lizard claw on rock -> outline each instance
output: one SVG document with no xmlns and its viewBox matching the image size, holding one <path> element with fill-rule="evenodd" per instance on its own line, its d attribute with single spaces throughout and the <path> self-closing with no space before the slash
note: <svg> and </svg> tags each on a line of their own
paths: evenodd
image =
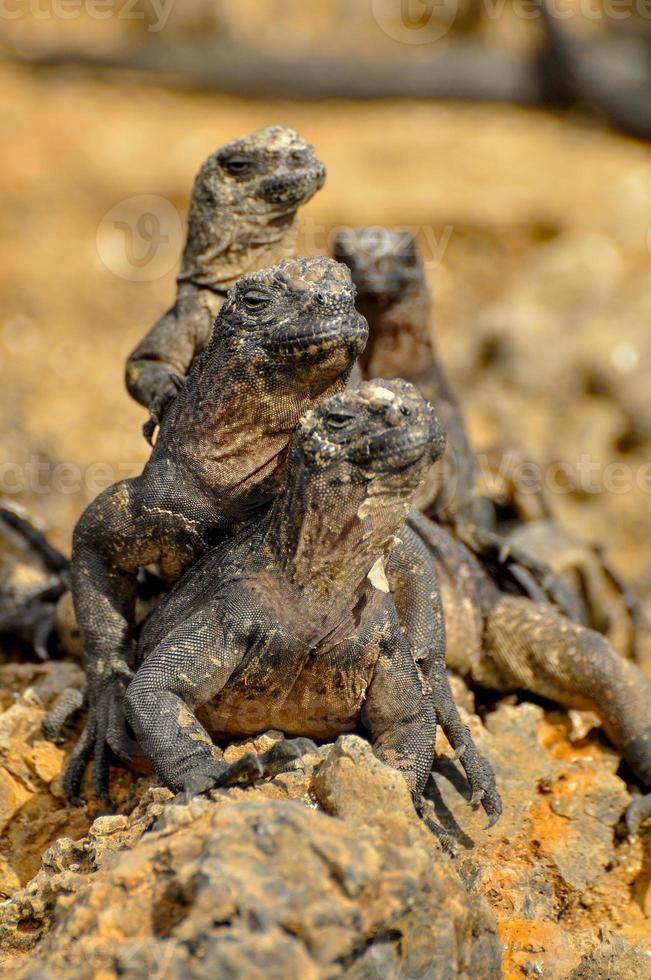
<svg viewBox="0 0 651 980">
<path fill-rule="evenodd" d="M 67 688 L 60 695 L 51 709 L 45 715 L 41 724 L 41 733 L 46 740 L 59 744 L 66 740 L 66 730 L 86 707 L 86 692 L 77 689 Z"/>
<path fill-rule="evenodd" d="M 442 724 L 443 731 L 454 751 L 454 759 L 459 760 L 468 780 L 471 791 L 470 806 L 475 810 L 480 804 L 489 818 L 486 830 L 496 823 L 502 811 L 502 803 L 496 786 L 494 774 L 490 763 L 478 752 L 468 728 L 459 721 Z"/>
<path fill-rule="evenodd" d="M 214 789 L 238 785 L 251 785 L 265 777 L 272 777 L 282 772 L 290 771 L 301 767 L 301 759 L 303 755 L 317 752 L 317 747 L 311 739 L 301 737 L 289 740 L 282 738 L 266 752 L 259 756 L 250 751 L 231 764 L 216 761 L 207 764 L 193 771 L 185 778 L 182 792 L 176 797 L 176 802 L 187 804 L 193 797 Z"/>
<path fill-rule="evenodd" d="M 421 797 L 419 801 L 415 803 L 417 812 L 431 833 L 436 837 L 445 853 L 452 857 L 456 856 L 457 850 L 457 842 L 438 822 L 435 818 L 436 816 L 435 808 L 430 800 Z"/>
<path fill-rule="evenodd" d="M 625 821 L 628 834 L 631 838 L 637 838 L 641 824 L 651 818 L 651 792 L 634 799 L 628 807 L 625 814 Z"/>
<path fill-rule="evenodd" d="M 282 772 L 304 768 L 302 761 L 302 755 L 312 754 L 318 751 L 314 742 L 307 738 L 301 737 L 289 740 L 283 738 L 277 742 L 266 752 L 259 757 L 265 777 L 272 777 Z"/>
<path fill-rule="evenodd" d="M 251 785 L 263 777 L 263 770 L 259 760 L 255 753 L 248 752 L 232 764 L 215 761 L 194 770 L 185 777 L 182 790 L 175 799 L 176 803 L 187 804 L 194 797 L 214 789 L 237 785 Z"/>
<path fill-rule="evenodd" d="M 136 744 L 129 735 L 122 707 L 129 669 L 125 666 L 125 671 L 103 683 L 99 690 L 90 689 L 84 693 L 82 703 L 72 698 L 68 701 L 62 699 L 44 719 L 44 731 L 56 737 L 61 735 L 64 725 L 70 721 L 74 713 L 88 703 L 89 716 L 78 742 L 70 755 L 63 778 L 63 787 L 65 795 L 69 800 L 78 799 L 83 776 L 87 763 L 93 758 L 93 786 L 99 797 L 107 803 L 111 803 L 109 792 L 109 772 L 111 753 L 128 762 L 132 758 Z"/>
</svg>

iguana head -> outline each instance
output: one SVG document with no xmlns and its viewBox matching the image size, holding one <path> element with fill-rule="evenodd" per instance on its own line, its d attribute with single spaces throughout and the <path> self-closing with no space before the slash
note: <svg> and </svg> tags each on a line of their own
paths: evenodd
<svg viewBox="0 0 651 980">
<path fill-rule="evenodd" d="M 306 257 L 286 260 L 274 267 L 242 277 L 230 292 L 215 324 L 212 344 L 240 355 L 255 371 L 256 376 L 267 380 L 269 388 L 286 378 L 293 390 L 322 391 L 336 377 L 348 374 L 367 340 L 367 322 L 355 309 L 355 291 L 346 267 L 326 257 Z"/>
<path fill-rule="evenodd" d="M 274 551 L 295 582 L 322 595 L 333 595 L 339 588 L 354 589 L 388 552 L 405 520 L 414 492 L 433 463 L 444 453 L 445 435 L 432 410 L 411 384 L 401 380 L 386 381 L 377 379 L 325 399 L 304 415 L 293 436 L 287 462 L 287 486 L 273 508 L 269 541 Z"/>
<path fill-rule="evenodd" d="M 188 217 L 188 232 L 180 278 L 216 288 L 233 282 L 237 276 L 269 263 L 269 247 L 278 243 L 285 245 L 284 254 L 293 253 L 292 224 L 298 207 L 308 201 L 325 183 L 325 166 L 316 158 L 313 148 L 293 130 L 281 124 L 267 127 L 231 142 L 220 148 L 205 161 L 195 179 Z"/>
<path fill-rule="evenodd" d="M 343 229 L 337 233 L 334 245 L 335 258 L 349 267 L 361 301 L 371 300 L 381 305 L 388 306 L 401 299 L 408 293 L 421 290 L 424 280 L 424 270 L 414 236 L 408 231 L 393 230 L 385 227 L 368 227 L 356 229 Z"/>
<path fill-rule="evenodd" d="M 382 492 L 410 493 L 419 485 L 429 467 L 442 456 L 447 440 L 432 408 L 411 384 L 400 379 L 390 380 L 375 379 L 324 400 L 301 421 L 294 438 L 296 448 L 309 468 L 336 473 L 338 481 L 373 486 L 375 493 Z"/>
</svg>

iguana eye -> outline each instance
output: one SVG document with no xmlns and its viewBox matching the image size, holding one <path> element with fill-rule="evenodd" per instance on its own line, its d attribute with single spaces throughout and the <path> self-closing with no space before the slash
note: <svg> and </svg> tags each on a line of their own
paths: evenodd
<svg viewBox="0 0 651 980">
<path fill-rule="evenodd" d="M 257 289 L 250 289 L 243 294 L 242 299 L 244 304 L 248 309 L 255 310 L 259 309 L 271 301 L 271 295 L 264 291 Z"/>
<path fill-rule="evenodd" d="M 222 167 L 230 174 L 236 176 L 245 176 L 253 172 L 256 168 L 256 162 L 251 158 L 239 155 L 223 158 L 220 162 Z"/>
<path fill-rule="evenodd" d="M 327 420 L 329 425 L 334 428 L 344 428 L 352 423 L 354 416 L 343 413 L 330 413 Z"/>
</svg>

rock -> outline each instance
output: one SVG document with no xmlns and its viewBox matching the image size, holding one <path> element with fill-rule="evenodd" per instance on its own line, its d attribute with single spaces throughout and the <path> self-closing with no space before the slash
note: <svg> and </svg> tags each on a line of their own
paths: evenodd
<svg viewBox="0 0 651 980">
<path fill-rule="evenodd" d="M 608 928 L 632 943 L 649 940 L 650 935 L 641 900 L 630 902 L 631 892 L 639 893 L 647 879 L 643 843 L 622 838 L 619 822 L 631 798 L 624 781 L 617 775 L 619 755 L 594 730 L 578 742 L 572 722 L 564 711 L 548 712 L 536 704 L 513 704 L 506 700 L 487 716 L 485 728 L 476 716 L 468 719 L 479 748 L 493 761 L 505 811 L 499 823 L 490 831 L 483 830 L 485 816 L 461 805 L 468 792 L 458 767 L 443 759 L 438 764 L 432 796 L 443 826 L 460 844 L 456 862 L 464 878 L 486 897 L 496 915 L 504 945 L 504 965 L 507 977 L 538 975 L 565 980 L 591 950 L 597 948 L 602 927 Z"/>
<path fill-rule="evenodd" d="M 0 831 L 4 829 L 9 822 L 27 800 L 31 799 L 32 792 L 4 768 L 0 767 Z"/>
<path fill-rule="evenodd" d="M 583 957 L 575 970 L 569 975 L 568 980 L 632 980 L 632 978 L 642 978 L 651 975 L 651 950 L 645 949 L 638 945 L 632 946 L 615 933 L 607 933 L 602 941 Z"/>
<path fill-rule="evenodd" d="M 169 802 L 167 790 L 149 789 L 131 816 L 105 816 L 95 820 L 86 839 L 77 843 L 64 839 L 49 850 L 35 879 L 0 908 L 0 941 L 14 977 L 64 974 L 71 977 L 116 976 L 327 978 L 341 976 L 362 978 L 403 976 L 500 977 L 500 947 L 494 920 L 483 899 L 468 894 L 452 865 L 417 816 L 402 777 L 375 759 L 367 742 L 349 735 L 328 750 L 315 775 L 311 807 L 297 799 L 268 799 L 259 787 L 219 791 L 184 806 Z M 315 807 L 315 798 L 331 811 L 326 814 Z"/>
</svg>

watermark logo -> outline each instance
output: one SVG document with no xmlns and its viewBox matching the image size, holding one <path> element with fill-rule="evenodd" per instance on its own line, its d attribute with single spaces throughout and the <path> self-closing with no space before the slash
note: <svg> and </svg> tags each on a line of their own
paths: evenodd
<svg viewBox="0 0 651 980">
<path fill-rule="evenodd" d="M 149 282 L 157 280 L 171 272 L 178 264 L 184 238 L 184 224 L 176 208 L 165 198 L 155 195 L 140 195 L 123 200 L 106 213 L 97 230 L 96 243 L 99 256 L 106 269 L 121 278 L 136 282 Z"/>
<path fill-rule="evenodd" d="M 430 225 L 406 225 L 370 226 L 363 229 L 361 246 L 370 254 L 391 250 L 395 256 L 408 253 L 413 239 L 418 239 L 421 258 L 425 269 L 429 271 L 440 267 L 455 230 L 452 225 L 444 225 L 439 230 Z M 361 230 L 347 225 L 327 226 L 318 222 L 310 215 L 299 221 L 296 248 L 298 254 L 333 254 L 338 235 L 349 233 L 355 234 Z M 293 253 L 288 250 L 288 257 Z"/>
<path fill-rule="evenodd" d="M 372 0 L 372 13 L 378 25 L 387 36 L 401 43 L 412 45 L 420 45 L 432 43 L 444 37 L 454 24 L 458 11 L 458 0 Z"/>
<path fill-rule="evenodd" d="M 75 20 L 82 17 L 100 21 L 112 19 L 139 21 L 146 23 L 148 33 L 158 33 L 164 29 L 176 0 L 148 0 L 144 2 L 137 0 L 0 0 L 0 20 L 14 21 L 26 16 L 38 21 L 51 20 Z"/>
</svg>

